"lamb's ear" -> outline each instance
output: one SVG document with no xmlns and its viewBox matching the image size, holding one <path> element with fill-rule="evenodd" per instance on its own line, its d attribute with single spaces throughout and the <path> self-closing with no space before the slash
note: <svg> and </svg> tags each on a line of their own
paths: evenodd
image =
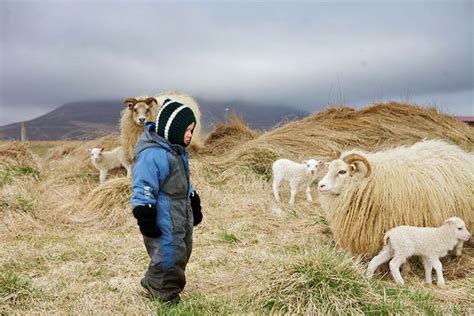
<svg viewBox="0 0 474 316">
<path fill-rule="evenodd" d="M 103 152 L 104 151 L 104 147 L 101 147 L 100 150 L 100 152 Z"/>
<path fill-rule="evenodd" d="M 302 163 L 303 164 L 307 164 L 307 160 L 303 160 Z"/>
<path fill-rule="evenodd" d="M 92 152 L 92 149 L 91 150 L 90 148 L 85 150 L 90 153 Z"/>
<path fill-rule="evenodd" d="M 453 217 L 446 219 L 443 224 L 451 224 L 455 222 L 454 217 Z"/>
</svg>

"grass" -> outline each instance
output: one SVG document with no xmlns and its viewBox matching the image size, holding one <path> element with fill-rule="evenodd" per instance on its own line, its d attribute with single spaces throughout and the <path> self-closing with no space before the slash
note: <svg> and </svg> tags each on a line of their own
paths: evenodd
<svg viewBox="0 0 474 316">
<path fill-rule="evenodd" d="M 35 180 L 39 180 L 40 175 L 39 170 L 27 165 L 8 165 L 0 170 L 0 188 L 8 184 L 11 184 L 13 178 L 20 177 L 25 177 L 29 176 L 34 178 Z"/>
<path fill-rule="evenodd" d="M 42 292 L 32 286 L 30 278 L 23 275 L 8 271 L 9 270 L 3 270 L 0 274 L 0 313 L 6 313 L 10 308 L 15 309 L 23 309 L 37 299 L 44 297 Z"/>
<path fill-rule="evenodd" d="M 379 273 L 371 280 L 365 277 L 366 262 L 341 250 L 332 238 L 327 219 L 321 214 L 314 184 L 312 188 L 314 202 L 309 205 L 301 191 L 292 207 L 288 205 L 288 189 L 283 190 L 281 212 L 276 213 L 271 186 L 271 163 L 277 158 L 298 159 L 318 153 L 325 157 L 345 144 L 357 141 L 373 146 L 383 135 L 370 134 L 374 125 L 364 119 L 358 127 L 366 133 L 347 133 L 348 124 L 336 124 L 335 128 L 328 129 L 332 122 L 315 115 L 304 120 L 305 127 L 296 122 L 262 135 L 250 133 L 243 127 L 224 126 L 212 141 L 215 146 L 191 156 L 191 178 L 202 199 L 204 220 L 193 232 L 193 251 L 186 269 L 187 282 L 180 305 L 171 306 L 148 300 L 139 283 L 147 269 L 149 259 L 136 223 L 130 210 L 130 183 L 121 169 L 103 185 L 98 184 L 98 172 L 90 166 L 85 149 L 109 141 L 119 141 L 114 138 L 80 142 L 29 143 L 25 146 L 0 145 L 0 314 L 55 314 L 192 315 L 345 314 L 390 315 L 394 314 L 465 315 L 474 304 L 473 248 L 465 249 L 461 258 L 452 258 L 443 266 L 447 283 L 446 289 L 424 285 L 421 264 L 414 265 L 414 273 L 404 275 L 406 287 L 398 287 L 389 276 Z M 445 117 L 454 141 L 458 130 L 463 146 L 470 149 L 474 139 L 466 129 L 453 126 L 458 122 Z M 414 118 L 410 116 L 410 135 L 428 138 L 429 123 L 424 124 L 421 135 Z M 398 129 L 383 139 L 387 143 L 407 139 L 406 129 Z M 347 116 L 355 124 L 361 120 L 351 111 L 329 111 L 338 121 Z M 435 136 L 446 131 L 436 124 Z M 341 138 L 337 144 L 328 141 Z M 381 121 L 377 118 L 375 129 Z"/>
<path fill-rule="evenodd" d="M 224 242 L 233 244 L 238 243 L 241 241 L 235 236 L 236 235 L 230 232 L 222 231 L 219 234 L 219 239 L 223 241 Z"/>
</svg>

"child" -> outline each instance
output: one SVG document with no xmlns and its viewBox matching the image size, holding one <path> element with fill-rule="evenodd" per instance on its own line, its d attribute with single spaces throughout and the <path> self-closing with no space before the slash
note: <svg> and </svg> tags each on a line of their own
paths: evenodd
<svg viewBox="0 0 474 316">
<path fill-rule="evenodd" d="M 147 290 L 151 298 L 165 302 L 176 303 L 180 301 L 179 293 L 183 290 L 186 282 L 185 277 L 185 268 L 191 254 L 192 249 L 193 227 L 201 222 L 202 216 L 199 196 L 194 190 L 190 182 L 189 175 L 188 154 L 185 147 L 189 145 L 196 122 L 194 114 L 190 108 L 178 102 L 167 99 L 163 104 L 157 116 L 156 124 L 152 122 L 146 123 L 146 127 L 135 147 L 136 158 L 134 167 L 132 184 L 133 194 L 131 201 L 134 216 L 137 220 L 150 260 L 147 272 L 141 281 L 141 285 Z"/>
</svg>

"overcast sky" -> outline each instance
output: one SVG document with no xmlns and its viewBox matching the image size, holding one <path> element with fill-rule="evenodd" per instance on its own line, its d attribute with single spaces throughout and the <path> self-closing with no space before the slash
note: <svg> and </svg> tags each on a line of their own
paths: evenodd
<svg viewBox="0 0 474 316">
<path fill-rule="evenodd" d="M 182 90 L 198 98 L 218 100 L 244 100 L 262 103 L 288 105 L 308 110 L 331 104 L 342 104 L 358 107 L 381 101 L 406 101 L 428 106 L 437 105 L 440 110 L 455 115 L 474 115 L 473 52 L 473 2 L 469 0 L 329 1 L 123 1 L 13 1 L 1 0 L 1 86 L 0 125 L 35 118 L 67 102 L 84 100 L 122 98 L 140 95 L 153 95 L 169 89 Z"/>
</svg>

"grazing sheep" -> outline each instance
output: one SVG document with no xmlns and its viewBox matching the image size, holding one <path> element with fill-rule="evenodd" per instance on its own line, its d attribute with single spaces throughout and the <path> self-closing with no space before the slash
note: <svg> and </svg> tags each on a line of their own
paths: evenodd
<svg viewBox="0 0 474 316">
<path fill-rule="evenodd" d="M 170 91 L 161 93 L 155 97 L 144 96 L 128 98 L 122 102 L 128 107 L 122 111 L 121 118 L 120 136 L 121 144 L 124 147 L 130 162 L 133 162 L 135 153 L 134 148 L 136 142 L 144 130 L 145 123 L 151 121 L 155 121 L 159 110 L 165 100 L 169 99 L 174 100 L 187 105 L 192 109 L 196 118 L 196 126 L 193 133 L 193 137 L 190 146 L 192 148 L 198 148 L 202 146 L 201 135 L 201 115 L 198 103 L 190 96 L 184 93 L 177 91 Z"/>
<path fill-rule="evenodd" d="M 279 159 L 273 163 L 272 167 L 273 175 L 273 190 L 274 196 L 277 202 L 280 203 L 279 191 L 279 187 L 282 180 L 288 180 L 291 190 L 291 194 L 289 202 L 290 206 L 294 204 L 296 194 L 300 185 L 304 185 L 308 202 L 312 202 L 312 198 L 310 192 L 310 185 L 316 178 L 318 169 L 324 164 L 321 160 L 316 160 L 312 159 L 299 163 L 286 159 Z"/>
<path fill-rule="evenodd" d="M 464 151 L 459 147 L 440 140 L 420 141 L 410 146 L 402 146 L 369 154 L 359 150 L 352 150 L 341 154 L 340 159 L 330 162 L 327 173 L 319 183 L 319 202 L 329 221 L 333 236 L 340 245 L 354 254 L 365 254 L 374 255 L 382 246 L 382 237 L 385 232 L 394 227 L 402 225 L 423 226 L 439 226 L 446 217 L 457 216 L 465 219 L 468 228 L 472 231 L 474 224 L 474 185 L 474 155 Z"/>
<path fill-rule="evenodd" d="M 403 285 L 404 281 L 399 270 L 401 264 L 405 262 L 408 258 L 415 255 L 421 256 L 425 272 L 426 283 L 432 284 L 432 269 L 435 269 L 437 276 L 437 286 L 445 286 L 442 270 L 442 265 L 439 258 L 444 257 L 451 250 L 464 241 L 469 240 L 470 234 L 465 225 L 464 221 L 457 217 L 451 217 L 445 221 L 443 225 L 439 227 L 424 227 L 400 226 L 393 228 L 386 233 L 384 237 L 384 246 L 380 253 L 371 260 L 368 266 L 367 277 L 372 277 L 376 269 L 382 264 L 392 259 L 389 264 L 391 273 L 394 279 L 398 284 Z"/>
<path fill-rule="evenodd" d="M 126 168 L 127 172 L 127 176 L 131 176 L 131 165 L 129 161 L 125 151 L 123 147 L 120 146 L 110 151 L 104 151 L 104 148 L 93 148 L 89 150 L 91 154 L 91 159 L 92 163 L 100 172 L 100 184 L 104 183 L 109 169 L 117 168 L 122 166 Z"/>
</svg>

